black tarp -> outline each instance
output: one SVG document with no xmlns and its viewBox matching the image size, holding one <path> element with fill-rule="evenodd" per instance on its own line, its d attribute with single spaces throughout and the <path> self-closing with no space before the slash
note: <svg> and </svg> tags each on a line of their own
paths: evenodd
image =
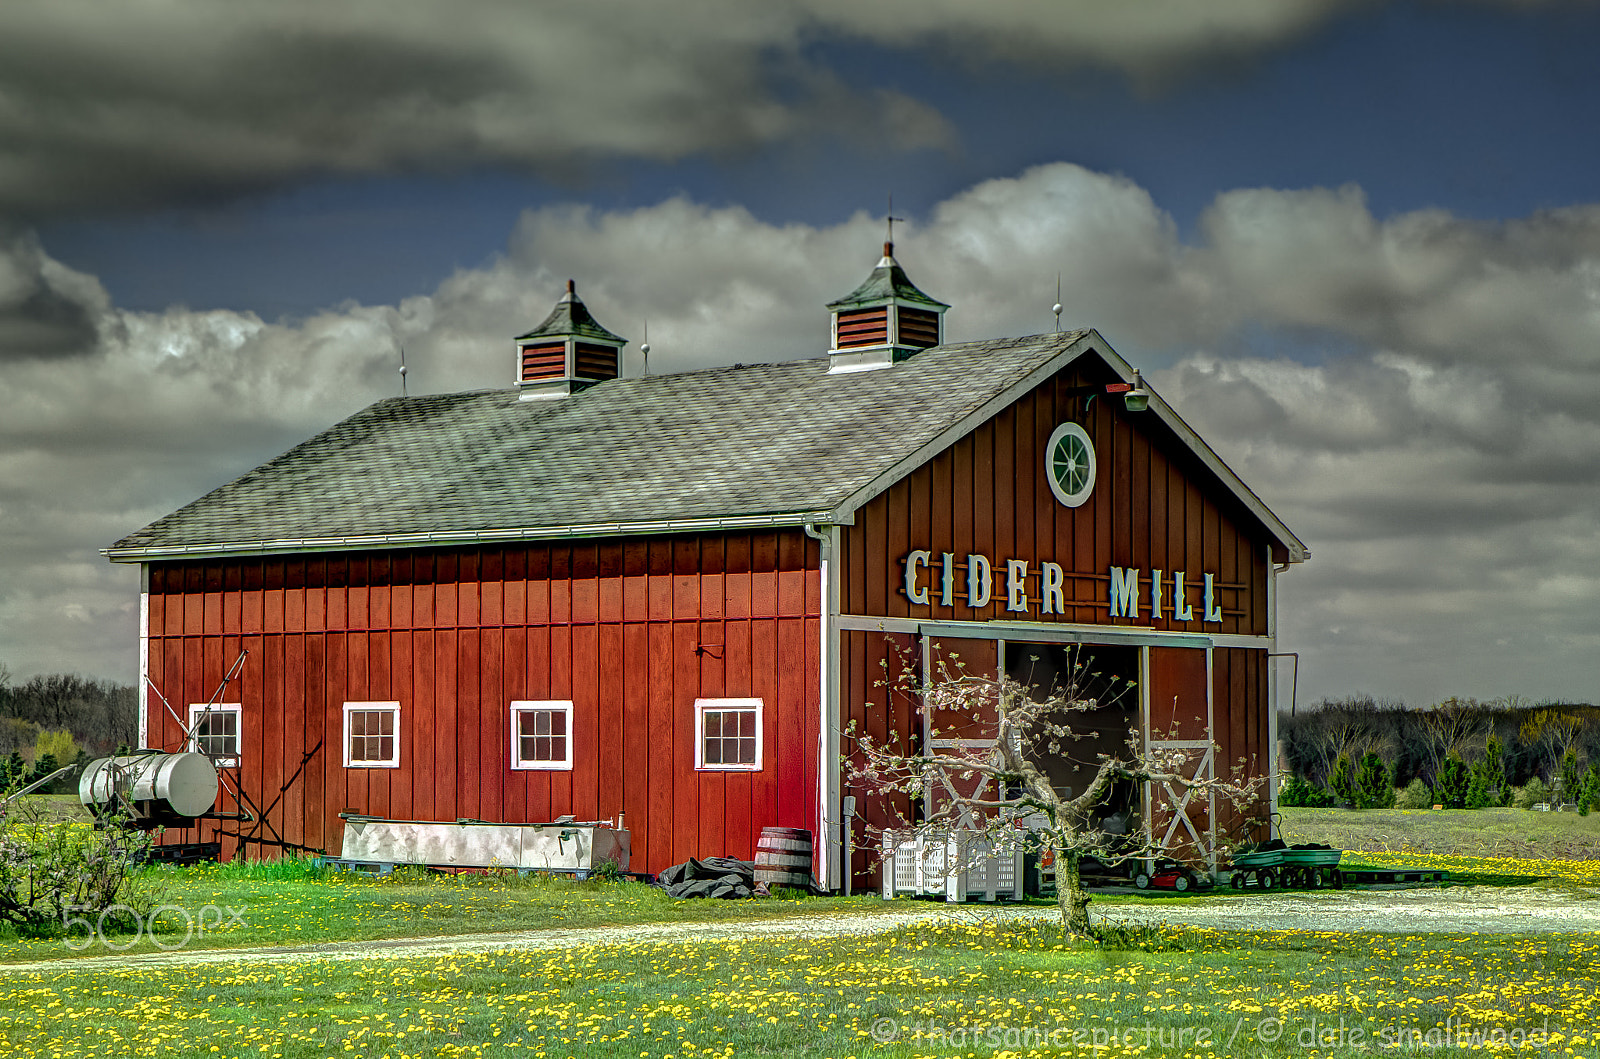
<svg viewBox="0 0 1600 1059">
<path fill-rule="evenodd" d="M 755 882 L 755 863 L 724 857 L 712 857 L 701 860 L 693 858 L 683 863 L 667 868 L 656 876 L 655 885 L 662 887 L 669 896 L 676 898 L 710 898 L 731 899 L 769 896 L 765 883 Z"/>
</svg>

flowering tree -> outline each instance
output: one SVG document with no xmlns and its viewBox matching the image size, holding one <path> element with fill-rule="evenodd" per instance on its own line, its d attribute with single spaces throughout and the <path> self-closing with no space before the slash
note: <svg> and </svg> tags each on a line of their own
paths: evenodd
<svg viewBox="0 0 1600 1059">
<path fill-rule="evenodd" d="M 1194 748 L 1146 748 L 1135 726 L 1117 752 L 1096 751 L 1092 763 L 1066 766 L 1087 779 L 1073 781 L 1070 794 L 1051 779 L 1052 764 L 1059 772 L 1071 747 L 1106 745 L 1101 733 L 1085 716 L 1133 690 L 1125 681 L 1110 696 L 1088 697 L 1080 692 L 1090 674 L 1075 660 L 1064 680 L 1047 692 L 1007 676 L 975 676 L 941 659 L 936 664 L 937 678 L 920 686 L 907 665 L 893 690 L 911 696 L 930 736 L 926 746 L 905 748 L 893 733 L 884 741 L 850 730 L 857 753 L 844 762 L 849 783 L 855 788 L 901 800 L 922 798 L 929 789 L 939 793 L 918 829 L 930 833 L 974 831 L 991 850 L 1016 852 L 1016 847 L 1053 853 L 1057 882 L 1057 896 L 1064 926 L 1072 935 L 1094 936 L 1086 913 L 1090 898 L 1082 883 L 1081 866 L 1085 857 L 1140 858 L 1161 852 L 1151 836 L 1136 829 L 1118 835 L 1103 827 L 1106 795 L 1119 780 L 1167 792 L 1179 809 L 1186 799 L 1219 796 L 1243 811 L 1264 783 L 1263 777 L 1245 778 L 1242 763 L 1229 770 L 1229 777 L 1196 776 Z M 958 728 L 942 730 L 934 724 L 942 719 Z"/>
<path fill-rule="evenodd" d="M 138 876 L 138 868 L 152 844 L 152 835 L 127 828 L 125 818 L 114 818 L 95 828 L 86 823 L 56 820 L 35 807 L 0 803 L 0 921 L 7 922 L 26 935 L 35 936 L 63 930 L 69 912 L 78 912 L 92 919 L 118 907 L 139 914 L 156 902 Z"/>
</svg>

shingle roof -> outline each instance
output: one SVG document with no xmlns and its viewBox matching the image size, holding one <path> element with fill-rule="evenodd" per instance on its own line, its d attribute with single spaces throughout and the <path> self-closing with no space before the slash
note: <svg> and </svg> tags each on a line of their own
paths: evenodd
<svg viewBox="0 0 1600 1059">
<path fill-rule="evenodd" d="M 523 401 L 514 389 L 384 400 L 111 546 L 112 559 L 134 560 L 165 554 L 221 554 L 419 540 L 529 536 L 576 527 L 826 514 L 1070 347 L 1088 331 L 939 346 L 882 370 L 829 375 L 827 358 L 605 381 L 563 399 Z"/>
</svg>

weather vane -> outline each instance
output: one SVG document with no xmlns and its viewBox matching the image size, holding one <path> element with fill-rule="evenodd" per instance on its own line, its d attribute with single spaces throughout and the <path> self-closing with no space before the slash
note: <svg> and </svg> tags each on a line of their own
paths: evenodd
<svg viewBox="0 0 1600 1059">
<path fill-rule="evenodd" d="M 887 227 L 886 246 L 892 249 L 893 243 L 893 223 L 898 220 L 904 221 L 904 218 L 899 218 L 893 215 L 893 208 L 892 191 L 888 197 L 888 211 L 886 217 Z"/>
</svg>

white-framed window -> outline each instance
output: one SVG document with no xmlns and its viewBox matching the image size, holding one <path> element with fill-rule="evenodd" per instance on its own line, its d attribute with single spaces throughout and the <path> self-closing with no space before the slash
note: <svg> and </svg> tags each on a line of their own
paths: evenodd
<svg viewBox="0 0 1600 1059">
<path fill-rule="evenodd" d="M 189 750 L 207 756 L 215 765 L 229 767 L 239 766 L 241 751 L 241 705 L 236 703 L 190 704 L 188 723 L 190 731 Z"/>
<path fill-rule="evenodd" d="M 1075 422 L 1068 422 L 1057 427 L 1050 436 L 1045 449 L 1045 469 L 1049 486 L 1056 498 L 1065 506 L 1078 507 L 1085 503 L 1095 486 L 1097 467 L 1093 442 L 1084 428 Z"/>
<path fill-rule="evenodd" d="M 696 769 L 701 770 L 736 770 L 759 771 L 762 767 L 762 724 L 763 702 L 758 698 L 696 699 Z"/>
<path fill-rule="evenodd" d="M 511 769 L 516 770 L 571 770 L 573 758 L 572 701 L 563 700 L 525 700 L 511 702 Z"/>
<path fill-rule="evenodd" d="M 400 758 L 399 702 L 346 702 L 343 709 L 344 723 L 344 765 L 353 768 L 377 767 L 397 768 Z"/>
</svg>

